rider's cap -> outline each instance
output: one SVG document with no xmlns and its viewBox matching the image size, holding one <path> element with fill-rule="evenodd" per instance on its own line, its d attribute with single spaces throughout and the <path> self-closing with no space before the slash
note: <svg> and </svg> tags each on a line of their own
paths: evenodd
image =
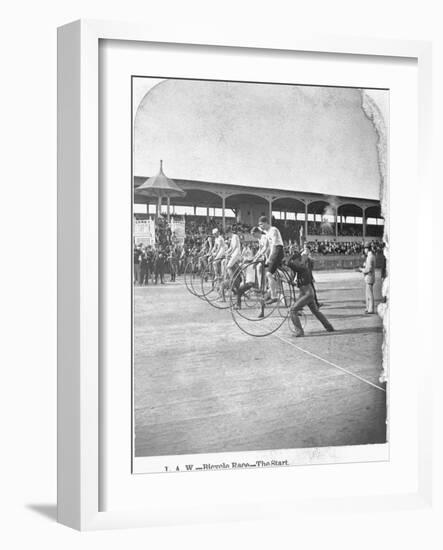
<svg viewBox="0 0 443 550">
<path fill-rule="evenodd" d="M 212 231 L 212 235 L 213 233 L 214 235 L 218 233 L 218 229 L 216 228 L 215 227 Z"/>
</svg>

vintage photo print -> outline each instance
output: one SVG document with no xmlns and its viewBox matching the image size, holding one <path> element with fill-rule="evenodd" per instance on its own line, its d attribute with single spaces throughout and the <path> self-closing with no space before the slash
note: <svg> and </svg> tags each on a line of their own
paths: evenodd
<svg viewBox="0 0 443 550">
<path fill-rule="evenodd" d="M 132 251 L 132 473 L 208 471 L 222 469 L 285 467 L 303 464 L 388 460 L 389 440 L 387 397 L 389 229 L 388 182 L 389 90 L 279 83 L 221 81 L 142 76 L 131 77 L 132 122 Z"/>
</svg>

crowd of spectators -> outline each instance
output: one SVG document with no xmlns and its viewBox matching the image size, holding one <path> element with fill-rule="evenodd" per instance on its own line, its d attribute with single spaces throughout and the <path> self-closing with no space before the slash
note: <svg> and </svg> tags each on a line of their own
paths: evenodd
<svg viewBox="0 0 443 550">
<path fill-rule="evenodd" d="M 207 237 L 207 236 L 212 234 L 212 230 L 216 228 L 220 231 L 221 235 L 223 232 L 222 222 L 213 218 L 206 219 L 202 220 L 201 218 L 189 216 L 185 216 L 185 247 L 191 247 L 195 245 L 201 245 Z M 238 222 L 234 220 L 228 220 L 227 224 L 239 235 L 241 240 L 248 240 L 251 227 L 250 225 Z"/>
<path fill-rule="evenodd" d="M 339 228 L 340 237 L 352 237 L 352 241 L 342 242 L 335 239 L 332 225 L 318 222 L 308 222 L 308 235 L 323 237 L 325 239 L 311 241 L 314 253 L 325 254 L 335 253 L 340 254 L 356 254 L 360 253 L 363 241 L 362 232 L 362 226 L 357 224 L 345 224 Z M 218 218 L 204 218 L 200 216 L 185 216 L 185 248 L 201 244 L 215 227 L 223 234 L 222 220 Z M 304 233 L 304 221 L 278 220 L 273 219 L 273 223 L 279 230 L 285 243 L 290 244 L 299 242 Z M 164 246 L 175 244 L 170 225 L 164 215 L 157 221 L 156 234 L 157 244 Z M 232 227 L 234 231 L 238 233 L 242 241 L 249 241 L 251 225 L 227 219 L 225 224 Z M 383 232 L 383 226 L 367 226 L 367 236 L 381 239 Z M 357 242 L 354 238 L 361 238 L 362 242 Z M 379 242 L 374 239 L 374 243 Z"/>
<path fill-rule="evenodd" d="M 172 244 L 172 231 L 170 225 L 164 217 L 159 217 L 156 227 L 156 236 L 157 244 L 161 247 L 165 247 Z"/>
<path fill-rule="evenodd" d="M 335 227 L 332 225 L 333 224 L 308 221 L 308 234 L 313 235 L 325 235 L 323 236 L 333 235 L 335 231 Z"/>
<path fill-rule="evenodd" d="M 308 246 L 312 254 L 325 255 L 359 255 L 363 254 L 365 241 L 345 241 L 347 242 L 328 240 L 322 240 L 320 241 L 316 240 L 314 241 L 308 241 Z M 374 240 L 370 244 L 375 254 L 382 252 L 384 246 L 382 241 Z"/>
<path fill-rule="evenodd" d="M 155 246 L 146 246 L 141 244 L 134 246 L 134 274 L 136 283 L 141 285 L 159 281 L 164 282 L 165 273 L 171 274 L 171 280 L 175 280 L 177 274 L 183 273 L 187 259 L 190 255 L 198 253 L 208 236 L 212 235 L 212 230 L 216 228 L 223 234 L 221 219 L 210 218 L 206 220 L 196 216 L 185 216 L 185 238 L 183 243 L 178 243 L 165 216 L 158 220 L 156 227 L 156 241 Z M 311 240 L 307 242 L 311 255 L 345 255 L 349 256 L 362 255 L 364 248 L 364 240 L 354 240 L 344 241 L 336 240 L 331 236 L 327 235 L 331 238 L 319 240 Z M 299 243 L 304 223 L 279 220 L 273 220 L 273 224 L 279 228 L 285 245 L 287 249 Z M 231 226 L 239 236 L 244 245 L 251 244 L 250 225 L 229 220 Z M 382 252 L 384 244 L 379 240 L 372 240 L 371 245 L 375 254 Z M 351 231 L 350 236 L 354 236 Z"/>
<path fill-rule="evenodd" d="M 335 232 L 335 224 L 315 222 L 308 222 L 308 234 L 312 235 L 328 237 L 334 236 Z M 342 238 L 344 236 L 351 237 L 363 237 L 363 229 L 361 224 L 352 224 L 349 223 L 345 224 L 339 224 L 339 234 Z M 366 235 L 370 237 L 382 237 L 384 228 L 383 225 L 376 225 L 368 224 L 366 227 Z"/>
</svg>

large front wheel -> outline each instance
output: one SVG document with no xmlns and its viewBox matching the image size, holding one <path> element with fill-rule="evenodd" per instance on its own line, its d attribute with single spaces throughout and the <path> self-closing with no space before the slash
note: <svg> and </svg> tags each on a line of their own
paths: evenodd
<svg viewBox="0 0 443 550">
<path fill-rule="evenodd" d="M 269 279 L 264 268 L 263 262 L 252 262 L 243 266 L 239 272 L 238 278 L 240 282 L 237 292 L 231 295 L 231 311 L 234 322 L 242 331 L 251 336 L 258 337 L 269 336 L 278 330 L 288 318 L 290 308 L 294 298 L 294 292 L 290 275 L 282 268 L 277 270 L 274 276 L 276 291 L 274 300 L 271 299 L 268 284 Z"/>
<path fill-rule="evenodd" d="M 189 260 L 186 264 L 184 271 L 184 279 L 185 285 L 187 289 L 190 293 L 195 295 L 195 293 L 192 287 L 191 281 L 193 274 L 193 261 Z"/>
</svg>

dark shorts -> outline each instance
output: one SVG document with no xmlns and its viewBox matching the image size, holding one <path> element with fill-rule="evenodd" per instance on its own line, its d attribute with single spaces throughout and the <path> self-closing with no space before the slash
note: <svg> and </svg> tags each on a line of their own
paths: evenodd
<svg viewBox="0 0 443 550">
<path fill-rule="evenodd" d="M 267 268 L 269 273 L 274 274 L 277 269 L 282 263 L 283 257 L 284 257 L 284 253 L 283 246 L 276 246 L 269 259 Z"/>
</svg>

